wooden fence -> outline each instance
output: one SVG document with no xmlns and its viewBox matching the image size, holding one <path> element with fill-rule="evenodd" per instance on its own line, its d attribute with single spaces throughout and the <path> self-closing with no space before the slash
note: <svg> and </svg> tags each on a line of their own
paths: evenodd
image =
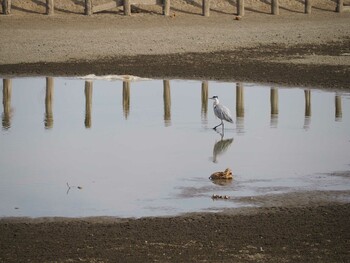
<svg viewBox="0 0 350 263">
<path fill-rule="evenodd" d="M 170 15 L 170 0 L 114 0 L 110 2 L 103 4 L 97 5 L 93 5 L 92 0 L 85 0 L 85 15 L 91 15 L 95 13 L 107 10 L 121 6 L 123 7 L 124 13 L 127 17 L 131 15 L 131 5 L 162 5 L 163 9 L 163 15 L 168 16 Z M 210 16 L 210 4 L 211 0 L 202 0 L 202 15 L 207 17 Z M 2 4 L 3 14 L 7 15 L 11 14 L 11 0 L 2 0 Z M 54 15 L 54 0 L 46 0 L 46 15 Z M 237 16 L 244 16 L 244 0 L 236 0 Z M 344 6 L 344 0 L 336 0 L 337 6 L 335 11 L 340 13 L 346 10 L 350 10 L 350 6 Z M 278 15 L 279 13 L 279 0 L 271 0 L 271 14 Z M 305 9 L 305 13 L 310 15 L 312 8 L 312 0 L 304 0 Z"/>
</svg>

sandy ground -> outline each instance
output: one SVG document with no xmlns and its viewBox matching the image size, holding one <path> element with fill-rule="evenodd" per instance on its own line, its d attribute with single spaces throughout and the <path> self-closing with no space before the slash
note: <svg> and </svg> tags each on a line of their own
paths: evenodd
<svg viewBox="0 0 350 263">
<path fill-rule="evenodd" d="M 55 16 L 45 16 L 44 1 L 13 0 L 12 16 L 0 15 L 0 77 L 7 78 L 20 75 L 47 75 L 58 76 L 96 74 L 127 74 L 159 78 L 209 79 L 260 82 L 282 85 L 345 89 L 349 89 L 350 69 L 350 13 L 335 14 L 335 1 L 313 0 L 315 7 L 310 15 L 304 15 L 302 1 L 281 0 L 281 15 L 271 16 L 266 1 L 246 0 L 246 14 L 241 20 L 235 20 L 235 1 L 214 0 L 210 18 L 201 16 L 200 1 L 172 0 L 171 17 L 161 16 L 161 7 L 138 6 L 133 8 L 132 17 L 124 17 L 120 8 L 88 17 L 84 15 L 83 1 L 62 0 L 57 2 Z M 329 192 L 291 193 L 250 199 L 251 204 L 261 207 L 231 210 L 215 214 L 208 213 L 192 214 L 166 218 L 120 219 L 112 218 L 68 219 L 58 218 L 31 219 L 25 218 L 8 218 L 0 220 L 0 262 L 155 262 L 195 262 L 199 261 L 220 262 L 349 262 L 350 219 L 349 191 L 341 192 Z M 106 1 L 94 0 L 95 5 Z M 342 176 L 350 176 L 345 171 Z"/>
</svg>

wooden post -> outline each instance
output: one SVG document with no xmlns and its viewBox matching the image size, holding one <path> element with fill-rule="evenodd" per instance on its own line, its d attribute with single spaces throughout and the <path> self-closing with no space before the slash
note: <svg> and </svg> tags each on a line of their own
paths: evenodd
<svg viewBox="0 0 350 263">
<path fill-rule="evenodd" d="M 2 123 L 3 129 L 8 130 L 11 126 L 11 105 L 12 85 L 12 80 L 10 79 L 3 79 L 3 112 Z"/>
<path fill-rule="evenodd" d="M 170 15 L 170 0 L 163 0 L 163 15 L 168 16 Z"/>
<path fill-rule="evenodd" d="M 87 128 L 91 128 L 91 122 L 92 104 L 92 98 L 93 82 L 91 81 L 85 81 L 85 98 L 86 102 L 85 113 L 85 121 L 84 121 L 86 129 Z"/>
<path fill-rule="evenodd" d="M 46 0 L 46 14 L 49 15 L 53 15 L 54 13 L 54 0 Z"/>
<path fill-rule="evenodd" d="M 337 0 L 336 12 L 340 13 L 343 12 L 344 0 Z"/>
<path fill-rule="evenodd" d="M 166 127 L 171 125 L 171 98 L 170 85 L 170 81 L 168 80 L 163 80 L 163 92 L 164 110 L 164 123 Z"/>
<path fill-rule="evenodd" d="M 2 2 L 3 14 L 7 15 L 11 14 L 11 0 L 2 0 Z"/>
<path fill-rule="evenodd" d="M 205 123 L 207 123 L 207 119 L 208 105 L 208 81 L 204 81 L 202 82 L 201 93 L 201 111 L 202 121 Z"/>
<path fill-rule="evenodd" d="M 129 115 L 130 107 L 130 82 L 126 80 L 124 81 L 123 82 L 123 95 L 122 93 L 123 99 L 123 111 L 125 119 L 127 119 Z"/>
<path fill-rule="evenodd" d="M 305 0 L 305 13 L 307 14 L 311 14 L 312 4 L 312 0 Z"/>
<path fill-rule="evenodd" d="M 271 13 L 274 15 L 279 15 L 279 0 L 271 0 Z"/>
<path fill-rule="evenodd" d="M 337 121 L 341 121 L 342 117 L 342 102 L 341 97 L 340 95 L 336 95 L 335 98 L 335 120 Z"/>
<path fill-rule="evenodd" d="M 236 3 L 237 7 L 237 15 L 240 16 L 244 16 L 244 0 L 237 0 L 237 5 Z"/>
<path fill-rule="evenodd" d="M 124 0 L 124 15 L 129 16 L 131 15 L 131 7 L 130 0 Z"/>
<path fill-rule="evenodd" d="M 202 0 L 202 15 L 206 17 L 209 17 L 210 15 L 210 0 Z"/>
<path fill-rule="evenodd" d="M 92 0 L 85 0 L 85 15 L 89 15 L 89 16 L 93 14 L 92 9 Z"/>
<path fill-rule="evenodd" d="M 46 130 L 47 129 L 49 129 L 53 127 L 53 112 L 52 107 L 53 97 L 54 79 L 51 77 L 47 77 L 46 80 L 46 86 L 45 105 L 45 119 L 44 121 Z"/>
</svg>

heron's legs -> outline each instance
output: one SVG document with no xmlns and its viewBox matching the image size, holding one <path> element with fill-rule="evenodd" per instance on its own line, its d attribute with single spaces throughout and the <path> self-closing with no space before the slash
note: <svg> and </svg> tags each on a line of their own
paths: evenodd
<svg viewBox="0 0 350 263">
<path fill-rule="evenodd" d="M 224 134 L 224 129 L 221 130 L 223 131 L 219 131 L 215 129 L 215 130 L 219 135 L 220 133 L 221 139 L 222 140 L 223 140 Z"/>
<path fill-rule="evenodd" d="M 213 129 L 216 130 L 216 128 L 222 125 L 222 123 L 220 123 L 220 124 L 214 127 Z"/>
<path fill-rule="evenodd" d="M 221 119 L 221 123 L 213 128 L 215 131 L 216 129 L 216 128 L 222 125 L 222 128 L 224 128 L 224 124 L 222 120 Z"/>
</svg>

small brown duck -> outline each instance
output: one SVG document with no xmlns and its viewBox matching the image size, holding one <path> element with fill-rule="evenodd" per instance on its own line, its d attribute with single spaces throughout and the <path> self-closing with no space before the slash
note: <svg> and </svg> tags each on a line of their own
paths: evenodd
<svg viewBox="0 0 350 263">
<path fill-rule="evenodd" d="M 212 175 L 208 178 L 212 180 L 223 179 L 233 179 L 233 177 L 232 172 L 230 168 L 226 168 L 224 172 L 216 172 L 212 174 Z"/>
</svg>

